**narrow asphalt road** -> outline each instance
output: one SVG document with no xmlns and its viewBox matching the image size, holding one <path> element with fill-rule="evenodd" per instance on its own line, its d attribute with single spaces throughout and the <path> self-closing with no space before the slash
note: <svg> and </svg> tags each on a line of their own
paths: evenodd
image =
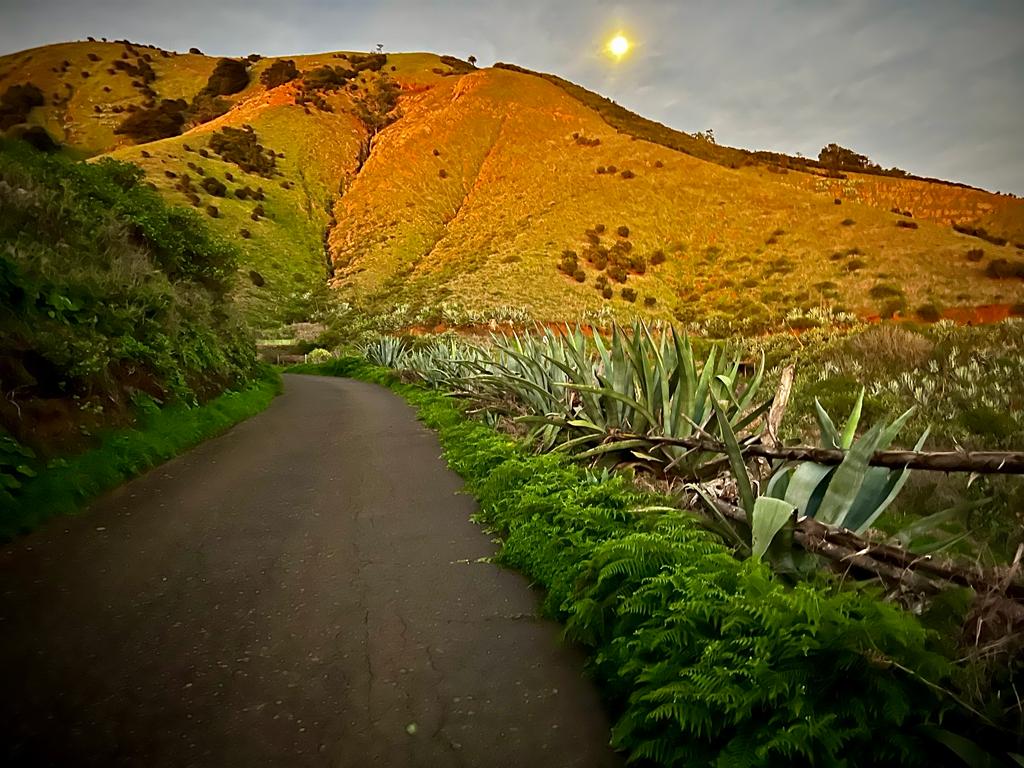
<svg viewBox="0 0 1024 768">
<path fill-rule="evenodd" d="M 522 576 L 478 560 L 496 551 L 488 535 L 469 521 L 475 505 L 442 462 L 437 441 L 402 401 L 380 387 L 341 379 L 287 376 L 285 393 L 263 413 L 106 496 L 81 516 L 62 518 L 0 549 L 0 766 L 460 766 L 597 767 L 619 764 L 607 745 L 610 727 L 594 687 L 581 674 L 582 658 L 559 641 L 559 627 L 537 617 L 538 599 Z"/>
</svg>

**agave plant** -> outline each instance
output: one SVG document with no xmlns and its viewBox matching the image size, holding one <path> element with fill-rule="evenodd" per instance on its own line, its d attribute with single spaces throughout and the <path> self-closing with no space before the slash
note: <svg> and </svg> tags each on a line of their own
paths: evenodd
<svg viewBox="0 0 1024 768">
<path fill-rule="evenodd" d="M 488 345 L 434 345 L 408 354 L 401 361 L 425 382 L 471 396 L 484 408 L 516 415 L 531 431 L 541 450 L 559 449 L 586 459 L 606 456 L 641 462 L 694 475 L 718 458 L 715 454 L 659 443 L 657 437 L 685 438 L 715 432 L 711 403 L 719 402 L 734 429 L 746 429 L 767 409 L 767 404 L 753 405 L 763 377 L 763 360 L 750 376 L 744 373 L 739 355 L 730 358 L 715 346 L 703 361 L 697 360 L 688 338 L 673 331 L 653 336 L 650 326 L 638 321 L 629 333 L 615 325 L 609 343 L 597 335 L 589 338 L 578 328 L 565 334 L 546 329 L 535 335 L 492 335 Z"/>
<path fill-rule="evenodd" d="M 369 362 L 379 366 L 395 369 L 400 369 L 403 365 L 403 361 L 407 351 L 405 343 L 397 337 L 383 335 L 365 344 L 360 351 Z"/>
<path fill-rule="evenodd" d="M 760 558 L 766 554 L 780 532 L 794 519 L 810 517 L 828 526 L 847 529 L 859 534 L 868 529 L 898 496 L 908 478 L 910 470 L 869 466 L 869 462 L 874 452 L 887 449 L 914 412 L 913 407 L 890 423 L 878 422 L 857 439 L 856 433 L 861 419 L 864 393 L 863 388 L 841 432 L 817 399 L 815 405 L 820 428 L 822 447 L 843 449 L 846 453 L 842 462 L 834 467 L 811 462 L 784 462 L 777 466 L 760 496 L 756 496 L 736 437 L 725 420 L 720 420 L 742 508 L 748 516 L 749 537 L 731 529 L 743 545 L 748 546 L 753 557 Z M 928 434 L 927 429 L 915 445 L 915 450 L 920 450 Z M 710 507 L 714 508 L 713 501 L 702 489 L 697 489 Z M 790 549 L 787 545 L 777 554 L 787 557 Z"/>
</svg>

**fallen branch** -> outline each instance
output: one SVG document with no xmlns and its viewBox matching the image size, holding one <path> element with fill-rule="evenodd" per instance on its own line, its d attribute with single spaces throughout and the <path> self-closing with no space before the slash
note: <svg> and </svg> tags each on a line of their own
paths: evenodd
<svg viewBox="0 0 1024 768">
<path fill-rule="evenodd" d="M 974 571 L 926 555 L 922 556 L 890 545 L 872 542 L 846 529 L 829 527 L 812 518 L 804 517 L 794 525 L 793 539 L 805 550 L 813 552 L 847 568 L 852 566 L 874 574 L 884 581 L 896 582 L 920 592 L 935 594 L 952 584 L 970 587 L 979 593 L 1001 593 L 1011 600 L 1024 601 L 1024 586 L 1014 580 L 1016 569 L 1010 569 L 1007 573 Z M 714 505 L 725 517 L 738 522 L 746 522 L 747 517 L 741 508 L 718 499 Z"/>
<path fill-rule="evenodd" d="M 898 469 L 907 468 L 921 470 L 949 472 L 969 472 L 981 474 L 1024 474 L 1024 452 L 962 451 L 929 452 L 905 450 L 876 451 L 868 462 L 870 466 Z M 838 465 L 845 459 L 847 452 L 840 449 L 829 449 L 806 446 L 774 447 L 752 440 L 740 443 L 742 452 L 749 456 L 790 461 L 808 461 L 826 465 Z M 727 448 L 723 442 L 705 437 L 676 438 L 660 436 L 641 436 L 618 432 L 608 434 L 611 440 L 641 439 L 655 446 L 676 446 L 718 453 L 727 453 Z"/>
</svg>

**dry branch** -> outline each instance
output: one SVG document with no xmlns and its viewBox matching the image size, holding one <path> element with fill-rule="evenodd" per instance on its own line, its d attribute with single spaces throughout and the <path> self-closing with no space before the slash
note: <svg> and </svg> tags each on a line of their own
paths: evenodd
<svg viewBox="0 0 1024 768">
<path fill-rule="evenodd" d="M 894 469 L 908 468 L 912 469 L 948 472 L 969 472 L 981 474 L 1024 474 L 1024 452 L 964 451 L 929 452 L 904 450 L 876 451 L 869 461 L 869 465 Z M 847 452 L 840 449 L 828 449 L 806 446 L 774 447 L 755 441 L 740 443 L 743 453 L 750 456 L 791 461 L 808 461 L 826 465 L 839 465 L 844 459 Z M 654 446 L 669 445 L 720 453 L 727 453 L 725 443 L 706 437 L 675 438 L 659 436 L 641 436 L 617 432 L 609 436 L 615 440 L 642 439 Z"/>
</svg>

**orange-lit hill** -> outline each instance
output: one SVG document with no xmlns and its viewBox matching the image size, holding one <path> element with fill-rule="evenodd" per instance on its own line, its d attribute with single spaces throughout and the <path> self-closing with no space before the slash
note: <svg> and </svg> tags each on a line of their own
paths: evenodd
<svg viewBox="0 0 1024 768">
<path fill-rule="evenodd" d="M 155 97 L 194 100 L 216 68 L 217 58 L 120 43 L 58 44 L 0 58 L 0 91 L 30 81 L 43 91 L 47 103 L 32 110 L 28 120 L 84 155 L 110 154 L 142 166 L 148 181 L 175 202 L 193 205 L 242 249 L 245 261 L 239 290 L 256 318 L 265 323 L 301 318 L 328 271 L 337 297 L 381 309 L 401 303 L 425 307 L 448 301 L 483 310 L 512 304 L 543 320 L 574 319 L 604 309 L 623 315 L 635 312 L 691 320 L 715 318 L 765 325 L 789 313 L 831 304 L 867 315 L 896 312 L 927 317 L 988 305 L 1012 308 L 1024 301 L 1024 284 L 1015 271 L 1024 261 L 1024 200 L 940 182 L 849 173 L 837 179 L 816 168 L 797 169 L 652 124 L 558 78 L 507 68 L 480 69 L 434 54 L 393 54 L 337 89 L 318 90 L 310 84 L 318 67 L 349 67 L 359 54 L 330 53 L 291 57 L 300 76 L 270 89 L 260 79 L 276 59 L 257 59 L 248 64 L 248 86 L 228 96 L 225 114 L 185 127 L 181 135 L 137 144 L 114 129 L 147 98 L 113 62 L 150 59 Z M 209 149 L 212 136 L 249 125 L 263 150 L 275 153 L 272 174 L 249 173 Z M 376 135 L 361 105 L 388 81 L 399 89 L 398 103 Z M 210 177 L 226 185 L 227 195 L 209 194 L 200 184 Z M 988 240 L 952 230 L 953 224 L 987 230 Z M 236 197 L 240 187 L 261 188 L 262 200 Z"/>
</svg>

